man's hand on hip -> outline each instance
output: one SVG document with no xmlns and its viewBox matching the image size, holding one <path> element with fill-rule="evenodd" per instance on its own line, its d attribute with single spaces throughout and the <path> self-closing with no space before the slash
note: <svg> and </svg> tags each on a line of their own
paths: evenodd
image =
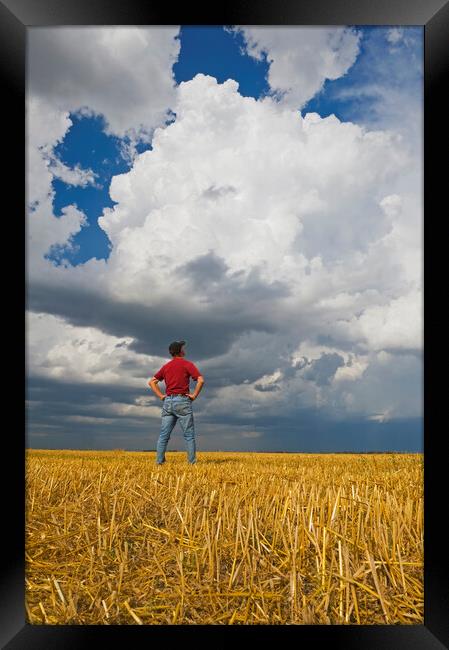
<svg viewBox="0 0 449 650">
<path fill-rule="evenodd" d="M 192 393 L 188 393 L 187 396 L 193 401 L 195 400 L 197 396 Z"/>
</svg>

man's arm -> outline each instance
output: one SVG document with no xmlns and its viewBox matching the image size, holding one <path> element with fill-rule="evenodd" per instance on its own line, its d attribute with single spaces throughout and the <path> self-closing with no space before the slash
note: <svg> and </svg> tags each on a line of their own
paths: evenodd
<svg viewBox="0 0 449 650">
<path fill-rule="evenodd" d="M 161 380 L 159 380 L 154 377 L 152 379 L 147 382 L 149 386 L 159 399 L 164 400 L 165 396 L 160 390 L 157 384 Z"/>
<path fill-rule="evenodd" d="M 197 380 L 197 383 L 195 389 L 193 393 L 189 393 L 188 396 L 190 399 L 195 400 L 201 391 L 205 382 L 204 383 L 204 378 L 200 375 Z"/>
</svg>

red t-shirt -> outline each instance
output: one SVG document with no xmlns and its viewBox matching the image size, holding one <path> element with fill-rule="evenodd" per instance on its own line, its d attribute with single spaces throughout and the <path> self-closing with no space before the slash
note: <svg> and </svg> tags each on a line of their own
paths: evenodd
<svg viewBox="0 0 449 650">
<path fill-rule="evenodd" d="M 171 361 L 167 362 L 154 376 L 158 380 L 164 380 L 166 387 L 166 395 L 177 394 L 187 394 L 189 391 L 189 380 L 191 376 L 196 381 L 200 375 L 198 368 L 191 362 L 181 357 L 174 357 Z"/>
</svg>

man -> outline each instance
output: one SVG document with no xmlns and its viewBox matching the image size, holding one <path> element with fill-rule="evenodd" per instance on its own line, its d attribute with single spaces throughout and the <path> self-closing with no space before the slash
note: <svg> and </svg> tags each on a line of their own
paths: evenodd
<svg viewBox="0 0 449 650">
<path fill-rule="evenodd" d="M 204 385 L 204 380 L 197 367 L 191 362 L 185 359 L 185 350 L 186 340 L 172 342 L 169 347 L 169 351 L 173 359 L 167 363 L 149 380 L 148 384 L 159 399 L 163 400 L 161 429 L 157 445 L 157 453 L 156 464 L 161 466 L 165 461 L 165 453 L 171 433 L 177 421 L 179 420 L 186 441 L 188 464 L 196 464 L 196 452 L 194 423 L 192 403 L 198 396 Z M 164 380 L 166 387 L 166 395 L 162 393 L 158 387 L 158 382 Z M 190 393 L 189 384 L 190 377 L 197 382 L 194 392 Z"/>
</svg>

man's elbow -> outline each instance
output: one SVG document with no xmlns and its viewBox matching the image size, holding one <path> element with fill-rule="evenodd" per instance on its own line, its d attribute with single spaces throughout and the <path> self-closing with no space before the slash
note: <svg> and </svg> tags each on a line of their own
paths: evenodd
<svg viewBox="0 0 449 650">
<path fill-rule="evenodd" d="M 204 384 L 205 382 L 204 378 L 203 376 L 199 376 L 197 380 L 198 383 L 200 384 Z"/>
</svg>

